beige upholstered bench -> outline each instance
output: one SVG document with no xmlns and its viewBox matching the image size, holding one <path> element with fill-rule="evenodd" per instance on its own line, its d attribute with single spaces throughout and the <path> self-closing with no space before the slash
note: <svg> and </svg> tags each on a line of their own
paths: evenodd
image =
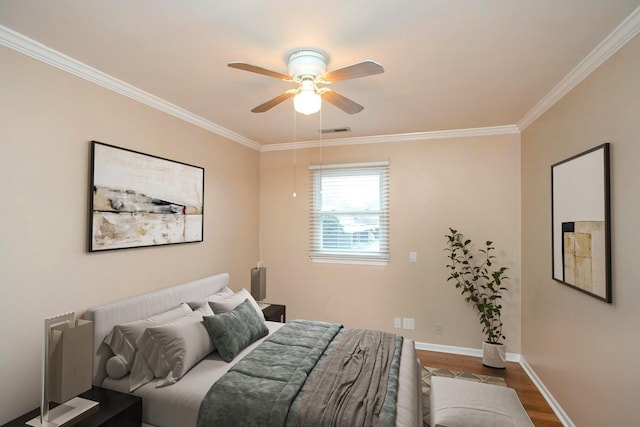
<svg viewBox="0 0 640 427">
<path fill-rule="evenodd" d="M 527 414 L 513 389 L 494 385 L 443 377 L 431 376 L 430 408 L 430 427 L 518 427 L 523 426 L 530 427 L 534 426 Z"/>
</svg>

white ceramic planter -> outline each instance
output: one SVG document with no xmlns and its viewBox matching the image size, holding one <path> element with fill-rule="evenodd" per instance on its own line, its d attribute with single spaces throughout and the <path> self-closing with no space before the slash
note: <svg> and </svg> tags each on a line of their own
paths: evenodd
<svg viewBox="0 0 640 427">
<path fill-rule="evenodd" d="M 483 348 L 482 346 L 483 356 L 483 365 L 494 368 L 498 368 L 502 369 L 506 368 L 506 352 L 504 344 L 494 344 L 483 342 Z"/>
</svg>

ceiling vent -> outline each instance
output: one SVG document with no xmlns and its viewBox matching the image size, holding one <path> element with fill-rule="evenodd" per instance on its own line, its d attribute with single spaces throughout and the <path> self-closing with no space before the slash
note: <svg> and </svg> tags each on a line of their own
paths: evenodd
<svg viewBox="0 0 640 427">
<path fill-rule="evenodd" d="M 321 129 L 319 132 L 323 134 L 338 133 L 349 132 L 352 130 L 348 127 L 341 127 L 341 128 Z"/>
</svg>

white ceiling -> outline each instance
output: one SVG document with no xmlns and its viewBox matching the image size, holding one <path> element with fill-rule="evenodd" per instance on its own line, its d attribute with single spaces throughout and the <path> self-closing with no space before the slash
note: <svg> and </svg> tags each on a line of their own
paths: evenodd
<svg viewBox="0 0 640 427">
<path fill-rule="evenodd" d="M 364 111 L 351 116 L 325 102 L 322 113 L 311 116 L 296 115 L 296 141 L 318 141 L 319 129 L 351 127 L 350 134 L 323 135 L 323 139 L 373 137 L 522 124 L 550 92 L 631 14 L 638 15 L 639 0 L 329 0 L 319 1 L 203 0 L 0 0 L 0 25 L 18 33 L 185 110 L 189 116 L 251 144 L 290 143 L 293 139 L 293 109 L 291 99 L 263 114 L 250 113 L 251 108 L 293 87 L 291 83 L 226 67 L 229 61 L 243 61 L 286 73 L 286 54 L 299 47 L 319 48 L 329 54 L 329 70 L 371 58 L 385 66 L 384 74 L 335 83 L 331 88 L 365 106 Z"/>
</svg>

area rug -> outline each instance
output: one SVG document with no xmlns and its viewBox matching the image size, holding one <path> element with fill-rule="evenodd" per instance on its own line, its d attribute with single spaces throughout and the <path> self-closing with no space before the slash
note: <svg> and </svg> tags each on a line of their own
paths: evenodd
<svg viewBox="0 0 640 427">
<path fill-rule="evenodd" d="M 423 423 L 425 427 L 430 427 L 429 418 L 430 411 L 429 406 L 430 402 L 431 376 L 440 376 L 490 384 L 502 386 L 507 386 L 503 378 L 498 377 L 461 372 L 423 366 L 422 369 L 422 383 L 423 405 Z"/>
</svg>

